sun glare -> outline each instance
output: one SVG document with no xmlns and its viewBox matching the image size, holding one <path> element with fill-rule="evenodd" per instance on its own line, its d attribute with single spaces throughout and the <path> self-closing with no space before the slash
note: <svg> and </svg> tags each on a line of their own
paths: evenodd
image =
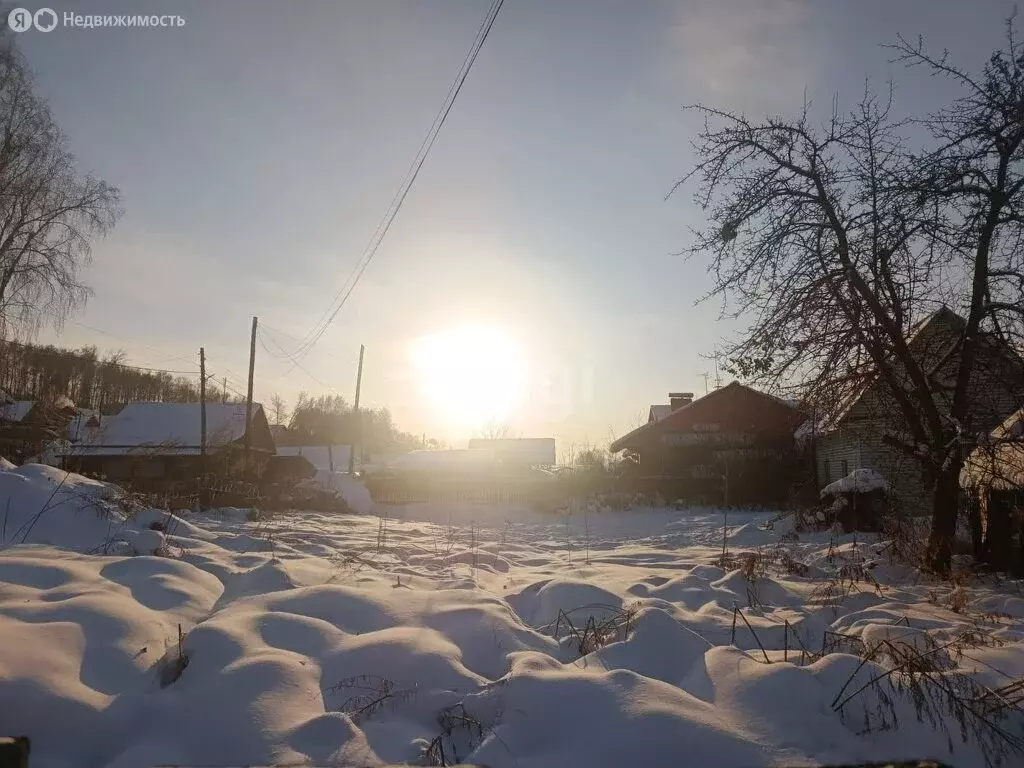
<svg viewBox="0 0 1024 768">
<path fill-rule="evenodd" d="M 506 334 L 493 328 L 467 326 L 449 330 L 419 339 L 413 347 L 413 358 L 420 383 L 426 396 L 446 422 L 455 427 L 480 427 L 490 423 L 505 422 L 522 395 L 526 374 L 525 360 L 520 346 Z"/>
</svg>

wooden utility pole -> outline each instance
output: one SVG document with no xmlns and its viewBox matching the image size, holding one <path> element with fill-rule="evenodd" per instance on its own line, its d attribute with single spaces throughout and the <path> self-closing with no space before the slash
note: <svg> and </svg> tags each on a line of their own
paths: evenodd
<svg viewBox="0 0 1024 768">
<path fill-rule="evenodd" d="M 356 448 L 361 442 L 361 426 L 360 403 L 361 381 L 365 346 L 361 344 L 358 364 L 354 406 L 355 432 L 355 438 L 350 448 L 348 471 L 350 475 L 354 473 L 354 465 Z"/>
<path fill-rule="evenodd" d="M 199 351 L 200 357 L 200 468 L 201 474 L 200 478 L 199 499 L 200 509 L 205 509 L 207 477 L 207 425 L 206 402 L 206 380 L 205 351 L 202 346 Z"/>
<path fill-rule="evenodd" d="M 254 375 L 255 349 L 258 323 L 258 318 L 254 315 L 252 322 L 248 376 L 248 384 L 245 416 L 246 420 L 244 435 L 244 471 L 247 479 L 251 477 L 250 453 L 251 449 L 251 428 Z"/>
<path fill-rule="evenodd" d="M 222 403 L 227 403 L 227 377 L 225 376 L 222 381 Z"/>
</svg>

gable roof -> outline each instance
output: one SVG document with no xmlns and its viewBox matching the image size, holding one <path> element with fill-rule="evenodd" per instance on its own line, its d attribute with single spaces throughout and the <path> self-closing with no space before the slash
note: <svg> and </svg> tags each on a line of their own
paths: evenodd
<svg viewBox="0 0 1024 768">
<path fill-rule="evenodd" d="M 304 456 L 316 470 L 330 471 L 333 463 L 333 470 L 337 472 L 347 472 L 351 450 L 349 445 L 334 444 L 330 446 L 324 445 L 301 445 L 277 446 L 277 456 Z"/>
<path fill-rule="evenodd" d="M 648 422 L 659 421 L 672 413 L 672 408 L 671 404 L 654 404 L 650 406 Z"/>
<path fill-rule="evenodd" d="M 1012 490 L 1024 487 L 1024 409 L 1020 409 L 1009 416 L 990 433 L 988 442 L 975 448 L 968 456 L 961 471 L 960 482 L 962 487 L 987 487 L 998 490 Z"/>
<path fill-rule="evenodd" d="M 32 408 L 35 401 L 26 400 L 15 401 L 0 405 L 0 419 L 9 422 L 22 422 Z"/>
<path fill-rule="evenodd" d="M 102 419 L 99 427 L 84 436 L 80 443 L 69 448 L 72 455 L 120 455 L 143 449 L 155 454 L 198 455 L 201 447 L 201 426 L 200 403 L 132 403 L 125 405 L 119 413 Z M 245 403 L 207 403 L 206 408 L 207 434 L 207 449 L 214 450 L 242 440 L 245 434 Z M 262 405 L 253 402 L 253 422 L 262 417 Z"/>
<path fill-rule="evenodd" d="M 725 396 L 734 396 L 741 393 L 747 393 L 765 401 L 767 406 L 779 406 L 782 413 L 792 412 L 794 422 L 802 420 L 802 415 L 793 405 L 772 395 L 761 392 L 737 381 L 733 382 L 672 411 L 665 418 L 655 421 L 651 421 L 633 430 L 610 444 L 609 450 L 614 453 L 629 447 L 639 439 L 654 435 L 662 431 L 669 431 L 675 426 L 685 424 L 696 411 L 706 408 L 710 403 Z"/>
<path fill-rule="evenodd" d="M 960 333 L 966 325 L 966 320 L 944 305 L 914 325 L 906 339 L 911 355 L 920 355 L 927 351 L 924 342 L 935 338 L 935 333 L 946 333 L 948 340 L 941 351 L 947 352 L 960 341 Z M 851 412 L 875 386 L 878 380 L 877 370 L 865 380 L 860 388 L 853 392 L 832 416 L 823 420 L 814 427 L 814 432 L 820 436 L 838 430 Z"/>
</svg>

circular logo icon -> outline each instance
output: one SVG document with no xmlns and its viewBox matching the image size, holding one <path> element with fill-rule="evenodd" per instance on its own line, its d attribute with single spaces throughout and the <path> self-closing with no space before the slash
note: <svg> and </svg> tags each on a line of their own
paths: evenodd
<svg viewBox="0 0 1024 768">
<path fill-rule="evenodd" d="M 42 32 L 48 32 L 53 30 L 57 25 L 58 21 L 56 13 L 51 8 L 41 8 L 35 12 L 33 19 L 34 24 L 37 29 Z"/>
<path fill-rule="evenodd" d="M 20 8 L 14 8 L 9 13 L 7 18 L 9 27 L 16 32 L 22 32 L 31 28 L 33 21 L 32 13 L 26 9 Z"/>
</svg>

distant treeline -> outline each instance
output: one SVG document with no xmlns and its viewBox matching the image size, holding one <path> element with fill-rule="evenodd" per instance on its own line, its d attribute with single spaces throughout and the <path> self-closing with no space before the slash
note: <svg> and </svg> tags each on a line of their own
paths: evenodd
<svg viewBox="0 0 1024 768">
<path fill-rule="evenodd" d="M 100 354 L 95 346 L 86 346 L 75 350 L 4 340 L 0 340 L 0 389 L 16 400 L 50 400 L 66 395 L 79 407 L 98 409 L 105 413 L 115 412 L 127 402 L 198 402 L 200 398 L 198 375 L 190 376 L 134 367 L 124 362 L 125 352 Z M 387 408 L 362 409 L 358 421 L 352 408 L 342 396 L 301 393 L 288 419 L 286 405 L 275 395 L 273 402 L 263 404 L 270 423 L 287 423 L 291 429 L 277 438 L 280 444 L 361 444 L 367 454 L 401 452 L 424 447 L 424 438 L 397 430 Z M 213 379 L 207 385 L 208 402 L 244 402 L 244 398 L 235 393 L 222 391 Z M 427 441 L 428 447 L 438 447 L 437 441 Z"/>
<path fill-rule="evenodd" d="M 358 420 L 353 409 L 343 397 L 336 395 L 326 395 L 312 396 L 303 392 L 299 396 L 292 412 L 289 424 L 291 434 L 278 441 L 302 444 L 360 444 L 367 457 L 382 453 L 397 453 L 424 447 L 439 447 L 437 441 L 431 440 L 425 442 L 423 437 L 398 430 L 393 423 L 391 414 L 387 408 L 366 409 L 361 407 Z"/>
<path fill-rule="evenodd" d="M 199 400 L 199 375 L 189 376 L 133 367 L 124 362 L 126 354 L 122 351 L 100 355 L 95 346 L 69 349 L 4 340 L 0 340 L 0 387 L 14 399 L 43 400 L 65 395 L 73 400 L 77 406 L 110 411 L 124 403 L 133 401 L 188 402 Z M 224 395 L 214 382 L 209 383 L 207 397 L 212 402 L 220 402 Z M 237 396 L 228 394 L 229 401 L 238 400 Z"/>
</svg>

